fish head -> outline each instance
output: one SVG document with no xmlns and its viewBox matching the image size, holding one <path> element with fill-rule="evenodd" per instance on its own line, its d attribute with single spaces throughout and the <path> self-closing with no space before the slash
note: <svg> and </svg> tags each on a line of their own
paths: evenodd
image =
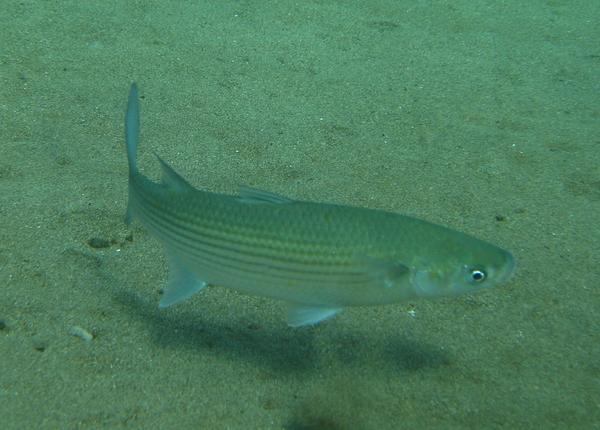
<svg viewBox="0 0 600 430">
<path fill-rule="evenodd" d="M 488 243 L 469 237 L 469 241 L 462 240 L 449 246 L 444 247 L 446 252 L 439 252 L 436 257 L 414 268 L 411 282 L 417 296 L 424 297 L 433 297 L 452 296 L 470 293 L 489 288 L 506 283 L 512 276 L 515 270 L 515 260 L 511 253 Z"/>
</svg>

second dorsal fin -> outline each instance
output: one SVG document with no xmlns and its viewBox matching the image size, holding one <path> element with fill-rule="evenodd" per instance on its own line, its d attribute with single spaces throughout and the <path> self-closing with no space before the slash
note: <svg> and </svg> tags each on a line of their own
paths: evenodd
<svg viewBox="0 0 600 430">
<path fill-rule="evenodd" d="M 249 203 L 262 203 L 283 204 L 292 203 L 293 200 L 277 194 L 267 191 L 245 186 L 241 186 L 239 190 L 239 199 L 244 202 Z"/>
</svg>

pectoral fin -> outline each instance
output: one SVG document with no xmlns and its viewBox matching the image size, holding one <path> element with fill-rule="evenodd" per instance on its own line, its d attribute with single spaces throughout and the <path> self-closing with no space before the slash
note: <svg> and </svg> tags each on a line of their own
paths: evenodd
<svg viewBox="0 0 600 430">
<path fill-rule="evenodd" d="M 407 279 L 410 275 L 410 268 L 406 265 L 399 261 L 383 260 L 376 258 L 365 256 L 359 257 L 359 261 L 362 261 L 371 277 L 379 282 L 386 288 L 391 288 L 397 283 L 402 281 L 402 279 Z"/>
<path fill-rule="evenodd" d="M 318 307 L 307 305 L 289 303 L 287 311 L 287 321 L 289 326 L 294 327 L 298 327 L 308 325 L 313 325 L 332 317 L 341 311 L 344 308 L 338 308 Z"/>
<path fill-rule="evenodd" d="M 206 282 L 200 279 L 183 264 L 176 255 L 171 252 L 167 252 L 168 263 L 169 267 L 169 280 L 163 296 L 159 304 L 159 308 L 164 308 L 182 302 L 207 286 Z"/>
</svg>

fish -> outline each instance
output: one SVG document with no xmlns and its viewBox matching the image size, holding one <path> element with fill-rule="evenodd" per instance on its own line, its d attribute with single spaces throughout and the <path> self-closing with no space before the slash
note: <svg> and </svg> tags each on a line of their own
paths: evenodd
<svg viewBox="0 0 600 430">
<path fill-rule="evenodd" d="M 155 153 L 162 170 L 161 182 L 156 182 L 143 175 L 137 167 L 137 151 L 140 133 L 140 109 L 137 85 L 133 83 L 130 88 L 125 117 L 125 139 L 129 173 L 126 224 L 135 219 L 164 246 L 169 272 L 167 284 L 159 303 L 159 309 L 180 303 L 211 284 L 233 289 L 243 294 L 272 298 L 286 302 L 288 325 L 292 327 L 311 326 L 332 317 L 348 307 L 390 304 L 414 299 L 454 296 L 486 289 L 506 283 L 515 271 L 515 259 L 510 252 L 469 235 L 420 219 L 383 210 L 297 200 L 251 187 L 241 187 L 237 196 L 196 189 Z"/>
</svg>

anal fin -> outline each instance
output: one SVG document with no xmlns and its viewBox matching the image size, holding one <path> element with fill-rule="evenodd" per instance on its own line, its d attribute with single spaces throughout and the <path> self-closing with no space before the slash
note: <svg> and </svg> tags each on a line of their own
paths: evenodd
<svg viewBox="0 0 600 430">
<path fill-rule="evenodd" d="M 297 327 L 316 324 L 321 322 L 334 316 L 344 308 L 334 308 L 314 306 L 300 304 L 290 303 L 287 310 L 287 324 L 292 327 Z"/>
<path fill-rule="evenodd" d="M 207 286 L 206 282 L 200 279 L 183 264 L 176 255 L 167 251 L 169 270 L 169 280 L 163 296 L 159 304 L 159 308 L 164 308 L 176 304 L 185 300 L 201 290 Z"/>
</svg>

